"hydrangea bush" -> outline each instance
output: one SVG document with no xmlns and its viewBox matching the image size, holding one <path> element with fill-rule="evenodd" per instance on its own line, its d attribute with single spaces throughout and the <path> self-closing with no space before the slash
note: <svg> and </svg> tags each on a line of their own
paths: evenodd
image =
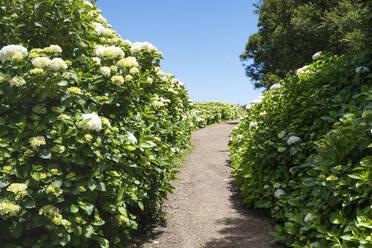
<svg viewBox="0 0 372 248">
<path fill-rule="evenodd" d="M 336 247 L 372 247 L 372 92 L 371 53 L 365 52 L 353 58 L 330 56 L 317 53 L 313 63 L 298 70 L 296 74 L 275 85 L 249 107 L 245 116 L 231 134 L 232 144 L 230 148 L 234 176 L 241 189 L 245 204 L 250 207 L 265 209 L 277 222 L 275 238 L 291 247 L 321 248 Z"/>
<path fill-rule="evenodd" d="M 237 119 L 243 115 L 243 109 L 236 104 L 232 104 L 221 102 L 197 102 L 193 103 L 193 107 L 191 113 L 190 119 L 194 128 L 201 128 L 211 124 L 218 123 L 224 121 Z"/>
<path fill-rule="evenodd" d="M 80 0 L 26 1 L 1 1 L 0 16 L 0 113 L 0 247 L 125 247 L 132 237 L 133 232 L 156 215 L 166 194 L 173 189 L 168 182 L 175 178 L 176 169 L 173 161 L 183 149 L 189 148 L 189 139 L 192 128 L 189 118 L 192 106 L 183 83 L 161 70 L 158 65 L 162 55 L 151 43 L 133 43 L 120 37 L 106 22 L 92 3 Z"/>
<path fill-rule="evenodd" d="M 162 54 L 149 42 L 132 42 L 121 38 L 111 27 L 92 2 L 77 0 L 28 1 L 24 0 L 0 0 L 0 135 L 0 247 L 10 248 L 19 247 L 127 247 L 135 233 L 159 215 L 163 199 L 172 188 L 169 182 L 175 179 L 177 169 L 174 162 L 189 145 L 191 131 L 195 129 L 192 103 L 183 84 L 172 75 L 163 72 L 159 66 Z"/>
</svg>

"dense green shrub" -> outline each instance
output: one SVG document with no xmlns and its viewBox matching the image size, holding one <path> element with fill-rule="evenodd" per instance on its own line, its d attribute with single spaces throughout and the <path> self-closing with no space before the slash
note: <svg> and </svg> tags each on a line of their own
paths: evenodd
<svg viewBox="0 0 372 248">
<path fill-rule="evenodd" d="M 237 119 L 243 115 L 243 111 L 242 108 L 235 104 L 231 104 L 222 102 L 195 102 L 193 106 L 191 113 L 191 117 L 192 125 L 196 128 L 201 128 L 211 124 L 218 123 L 224 121 Z"/>
<path fill-rule="evenodd" d="M 98 247 L 125 247 L 131 238 L 133 231 L 153 217 L 158 212 L 162 201 L 171 188 L 169 181 L 175 178 L 176 169 L 172 161 L 181 150 L 189 147 L 191 102 L 183 85 L 171 75 L 160 71 L 159 64 L 162 54 L 150 43 L 134 43 L 120 38 L 91 3 L 80 0 L 61 1 L 23 0 L 1 1 L 0 16 L 1 43 L 0 52 L 0 240 L 1 247 Z"/>
<path fill-rule="evenodd" d="M 263 98 L 255 102 L 237 127 L 232 132 L 231 158 L 236 180 L 240 185 L 246 206 L 265 209 L 277 222 L 276 239 L 284 241 L 291 247 L 325 248 L 332 247 L 372 247 L 372 154 L 371 150 L 372 110 L 372 62 L 370 53 L 363 53 L 352 59 L 345 57 L 327 56 L 317 53 L 314 63 L 298 70 L 296 76 L 289 77 L 265 92 Z"/>
</svg>

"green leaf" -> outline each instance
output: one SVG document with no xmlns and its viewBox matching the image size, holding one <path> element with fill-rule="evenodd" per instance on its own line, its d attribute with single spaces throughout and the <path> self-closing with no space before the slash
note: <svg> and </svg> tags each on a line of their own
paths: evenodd
<svg viewBox="0 0 372 248">
<path fill-rule="evenodd" d="M 144 206 L 142 202 L 140 201 L 137 202 L 137 203 L 139 207 L 142 211 L 144 210 Z"/>
<path fill-rule="evenodd" d="M 109 248 L 109 241 L 107 239 L 99 237 L 94 238 L 97 240 L 100 247 L 103 248 Z"/>
<path fill-rule="evenodd" d="M 23 228 L 21 223 L 17 222 L 12 222 L 10 226 L 9 227 L 9 231 L 12 237 L 18 239 L 21 235 L 23 231 Z"/>
<path fill-rule="evenodd" d="M 78 213 L 79 209 L 76 205 L 72 204 L 71 204 L 70 208 L 70 212 L 73 213 Z"/>
</svg>

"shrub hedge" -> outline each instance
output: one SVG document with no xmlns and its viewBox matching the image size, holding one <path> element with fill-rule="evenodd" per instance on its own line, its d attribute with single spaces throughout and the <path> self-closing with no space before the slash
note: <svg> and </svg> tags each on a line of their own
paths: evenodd
<svg viewBox="0 0 372 248">
<path fill-rule="evenodd" d="M 231 155 L 236 181 L 240 185 L 245 204 L 250 207 L 265 209 L 269 215 L 277 221 L 276 239 L 284 242 L 291 247 L 323 248 L 334 247 L 372 247 L 372 128 L 372 53 L 364 52 L 353 58 L 321 55 L 317 53 L 312 64 L 299 69 L 296 76 L 290 76 L 264 93 L 263 98 L 257 100 L 247 112 L 244 118 L 231 134 Z"/>
<path fill-rule="evenodd" d="M 0 0 L 0 185 L 0 247 L 10 248 L 17 247 L 126 247 L 130 242 L 136 230 L 158 215 L 163 200 L 172 189 L 169 182 L 174 179 L 177 171 L 173 162 L 183 149 L 189 148 L 190 133 L 194 128 L 191 116 L 192 104 L 183 84 L 172 75 L 164 73 L 158 66 L 163 55 L 151 43 L 123 40 L 107 23 L 93 3 L 81 0 Z"/>
</svg>

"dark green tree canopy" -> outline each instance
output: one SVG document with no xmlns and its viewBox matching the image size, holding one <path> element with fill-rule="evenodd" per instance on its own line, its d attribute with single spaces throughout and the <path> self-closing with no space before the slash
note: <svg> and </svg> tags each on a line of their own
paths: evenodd
<svg viewBox="0 0 372 248">
<path fill-rule="evenodd" d="M 364 0 L 314 0 L 310 1 L 300 0 L 260 0 L 254 4 L 256 8 L 256 12 L 259 16 L 258 32 L 250 36 L 244 52 L 240 57 L 243 63 L 247 76 L 254 80 L 255 87 L 269 87 L 292 71 L 299 68 L 312 61 L 312 55 L 320 51 L 335 54 L 352 54 L 361 49 L 370 49 L 372 45 L 372 1 Z"/>
</svg>

